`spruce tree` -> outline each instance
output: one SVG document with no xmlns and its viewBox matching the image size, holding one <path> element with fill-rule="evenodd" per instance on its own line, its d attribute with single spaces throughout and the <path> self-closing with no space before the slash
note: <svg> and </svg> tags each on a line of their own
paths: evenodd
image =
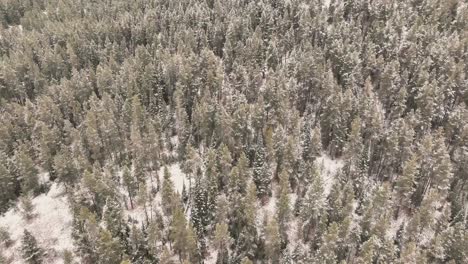
<svg viewBox="0 0 468 264">
<path fill-rule="evenodd" d="M 173 207 L 175 196 L 174 186 L 171 177 L 169 170 L 165 165 L 163 172 L 164 173 L 162 187 L 161 199 L 162 201 L 163 212 L 168 215 L 171 216 L 173 212 Z"/>
<path fill-rule="evenodd" d="M 271 195 L 271 181 L 268 169 L 268 164 L 266 164 L 265 155 L 265 150 L 263 144 L 262 136 L 261 136 L 255 147 L 255 153 L 253 167 L 253 178 L 257 188 L 257 194 L 263 201 L 267 196 Z"/>
<path fill-rule="evenodd" d="M 22 237 L 21 244 L 21 254 L 25 262 L 31 264 L 39 264 L 43 263 L 44 250 L 39 247 L 36 239 L 29 231 L 25 229 Z"/>
<path fill-rule="evenodd" d="M 279 195 L 276 206 L 276 212 L 279 226 L 281 233 L 282 240 L 285 240 L 288 229 L 288 222 L 291 216 L 290 199 L 289 195 L 290 193 L 289 176 L 286 171 L 282 171 L 280 175 L 280 179 L 278 191 Z"/>
<path fill-rule="evenodd" d="M 267 257 L 271 263 L 279 263 L 280 259 L 281 251 L 281 243 L 280 226 L 279 228 L 278 223 L 273 217 L 268 223 L 266 227 L 266 234 L 265 241 L 266 253 Z"/>
<path fill-rule="evenodd" d="M 124 184 L 125 184 L 127 191 L 131 209 L 135 208 L 134 207 L 134 197 L 136 196 L 137 188 L 137 183 L 136 181 L 131 174 L 130 170 L 126 166 L 123 168 L 122 175 L 122 179 Z"/>
</svg>

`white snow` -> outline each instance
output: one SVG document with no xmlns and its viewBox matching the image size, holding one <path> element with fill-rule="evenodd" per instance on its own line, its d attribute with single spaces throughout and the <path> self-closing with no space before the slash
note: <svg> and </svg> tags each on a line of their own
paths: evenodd
<svg viewBox="0 0 468 264">
<path fill-rule="evenodd" d="M 181 168 L 179 163 L 175 163 L 167 166 L 173 182 L 175 191 L 181 194 L 183 189 L 183 185 L 185 184 L 188 192 L 189 180 L 186 174 L 182 172 Z M 142 222 L 146 221 L 146 217 L 145 212 L 143 206 L 139 206 L 136 201 L 139 198 L 135 198 L 134 205 L 134 209 L 130 209 L 124 210 L 125 217 L 129 217 L 141 223 Z M 158 208 L 156 209 L 161 209 L 161 191 L 159 191 L 147 205 L 147 209 L 149 218 L 151 219 L 153 215 L 153 209 Z M 163 183 L 164 179 L 164 166 L 158 172 L 161 184 Z M 151 185 L 148 178 L 147 187 L 148 185 L 148 193 L 150 193 Z M 127 194 L 124 189 L 120 192 L 127 198 Z"/>
<path fill-rule="evenodd" d="M 327 155 L 323 154 L 321 157 L 317 158 L 316 163 L 317 164 L 320 171 L 321 176 L 323 180 L 324 188 L 324 192 L 325 196 L 329 196 L 328 195 L 334 182 L 335 178 L 336 175 L 343 166 L 344 165 L 342 160 L 338 159 L 333 160 L 329 157 Z"/>
<path fill-rule="evenodd" d="M 218 252 L 217 250 L 213 248 L 209 248 L 208 252 L 209 254 L 204 261 L 205 264 L 216 264 Z"/>
<path fill-rule="evenodd" d="M 408 218 L 408 217 L 405 213 L 401 213 L 397 219 L 392 221 L 391 222 L 390 227 L 387 231 L 386 236 L 388 239 L 395 238 L 399 229 L 400 229 L 401 225 L 407 222 Z"/>
<path fill-rule="evenodd" d="M 188 189 L 189 180 L 186 174 L 182 172 L 181 168 L 179 163 L 176 163 L 169 166 L 168 167 L 169 173 L 170 171 L 171 178 L 174 184 L 175 191 L 180 193 L 181 195 L 183 188 L 184 183 Z M 160 176 L 161 182 L 163 181 L 164 171 L 164 167 L 162 167 L 159 172 L 158 172 Z"/>
<path fill-rule="evenodd" d="M 0 217 L 0 226 L 6 229 L 9 233 L 13 242 L 12 246 L 2 250 L 6 258 L 11 258 L 14 264 L 20 264 L 24 263 L 20 255 L 21 241 L 25 228 L 37 238 L 39 244 L 47 253 L 44 263 L 58 264 L 63 262 L 61 257 L 64 250 L 73 250 L 73 243 L 71 235 L 72 225 L 72 217 L 67 199 L 64 193 L 63 187 L 56 183 L 52 183 L 50 191 L 46 194 L 41 194 L 33 199 L 35 217 L 29 221 L 24 220 L 19 211 L 13 208 Z"/>
</svg>

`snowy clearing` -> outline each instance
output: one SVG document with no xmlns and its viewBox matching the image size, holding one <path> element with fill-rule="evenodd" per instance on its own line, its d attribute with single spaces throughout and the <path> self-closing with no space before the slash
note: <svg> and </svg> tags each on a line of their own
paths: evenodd
<svg viewBox="0 0 468 264">
<path fill-rule="evenodd" d="M 12 208 L 0 217 L 0 226 L 6 229 L 9 233 L 13 242 L 9 248 L 2 250 L 7 258 L 12 260 L 12 264 L 20 264 L 24 263 L 20 254 L 21 240 L 25 229 L 31 232 L 36 238 L 40 246 L 45 249 L 47 255 L 44 260 L 44 263 L 58 264 L 63 262 L 61 257 L 64 250 L 73 250 L 73 243 L 71 235 L 72 225 L 72 217 L 67 199 L 64 193 L 63 187 L 56 183 L 52 183 L 49 193 L 39 195 L 33 199 L 35 217 L 29 221 L 24 220 L 19 210 Z"/>
<path fill-rule="evenodd" d="M 316 164 L 318 165 L 322 179 L 323 179 L 324 188 L 324 192 L 325 196 L 329 196 L 328 195 L 334 182 L 335 178 L 336 175 L 343 166 L 344 165 L 342 160 L 338 159 L 333 160 L 325 154 L 318 158 L 317 157 Z"/>
</svg>

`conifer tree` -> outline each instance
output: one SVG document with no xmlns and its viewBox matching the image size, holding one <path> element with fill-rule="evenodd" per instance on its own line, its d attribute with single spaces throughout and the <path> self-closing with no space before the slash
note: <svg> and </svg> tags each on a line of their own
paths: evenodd
<svg viewBox="0 0 468 264">
<path fill-rule="evenodd" d="M 279 263 L 281 252 L 281 238 L 278 223 L 274 218 L 271 219 L 266 227 L 266 236 L 265 241 L 266 245 L 266 253 L 267 257 L 271 263 Z"/>
<path fill-rule="evenodd" d="M 44 252 L 42 251 L 44 250 L 39 247 L 36 239 L 28 230 L 24 230 L 24 233 L 21 242 L 21 254 L 26 263 L 33 264 L 39 264 L 43 263 L 43 258 Z"/>
<path fill-rule="evenodd" d="M 26 194 L 21 197 L 20 198 L 20 206 L 21 212 L 25 220 L 31 220 L 34 216 L 34 205 L 32 201 L 32 193 L 28 193 L 30 194 Z"/>
<path fill-rule="evenodd" d="M 282 240 L 285 240 L 288 229 L 287 228 L 287 224 L 289 220 L 291 215 L 290 200 L 289 195 L 290 191 L 288 174 L 286 171 L 282 171 L 280 175 L 280 180 L 279 187 L 278 191 L 279 195 L 276 207 L 276 211 L 277 215 L 278 223 L 281 233 Z"/>
<path fill-rule="evenodd" d="M 125 184 L 127 191 L 131 209 L 135 208 L 134 207 L 134 198 L 136 194 L 137 190 L 137 183 L 134 178 L 133 178 L 129 169 L 125 166 L 123 169 L 122 174 L 122 179 L 124 184 Z"/>
<path fill-rule="evenodd" d="M 171 179 L 171 176 L 168 168 L 165 165 L 163 174 L 164 172 L 162 187 L 161 199 L 162 199 L 163 212 L 168 215 L 171 216 L 173 212 L 173 207 L 175 195 L 173 183 Z"/>
<path fill-rule="evenodd" d="M 203 239 L 207 232 L 207 228 L 211 221 L 211 215 L 208 210 L 209 209 L 208 200 L 208 195 L 207 191 L 206 186 L 201 180 L 197 180 L 193 190 L 193 201 L 191 215 L 191 221 L 199 239 Z"/>
<path fill-rule="evenodd" d="M 20 181 L 21 179 L 21 189 L 23 193 L 27 193 L 31 191 L 33 192 L 37 192 L 39 187 L 39 183 L 37 173 L 38 175 L 38 171 L 25 146 L 23 144 L 19 149 L 15 156 L 15 163 L 19 176 Z"/>
<path fill-rule="evenodd" d="M 302 221 L 303 235 L 303 240 L 309 240 L 311 235 L 312 230 L 314 230 L 319 223 L 321 216 L 325 207 L 325 200 L 323 186 L 320 174 L 315 176 L 313 180 L 306 193 L 306 195 L 302 203 L 299 214 Z"/>
<path fill-rule="evenodd" d="M 271 185 L 270 187 L 271 180 L 269 174 L 268 168 L 268 164 L 266 164 L 265 157 L 265 152 L 261 135 L 260 138 L 256 145 L 255 152 L 254 162 L 253 167 L 253 178 L 257 188 L 257 195 L 262 199 L 264 199 L 271 194 Z"/>
<path fill-rule="evenodd" d="M 228 250 L 230 246 L 231 240 L 229 236 L 228 230 L 228 226 L 226 223 L 222 223 L 216 225 L 214 233 L 214 239 L 213 239 L 215 247 L 218 253 L 217 258 L 217 263 L 229 263 L 229 254 Z"/>
<path fill-rule="evenodd" d="M 406 161 L 403 167 L 403 171 L 401 176 L 397 179 L 395 188 L 400 199 L 400 207 L 409 207 L 411 203 L 411 198 L 415 190 L 415 185 L 418 174 L 419 166 L 417 156 L 413 154 L 410 160 Z"/>
<path fill-rule="evenodd" d="M 7 209 L 9 202 L 14 199 L 18 188 L 19 188 L 19 184 L 16 179 L 14 174 L 10 172 L 8 168 L 8 164 L 6 160 L 6 156 L 0 151 L 0 187 L 3 191 L 0 194 L 0 211 L 5 211 L 3 210 Z"/>
<path fill-rule="evenodd" d="M 335 263 L 338 261 L 337 256 L 337 251 L 336 253 L 337 248 L 338 236 L 338 227 L 337 223 L 332 223 L 328 228 L 326 234 L 324 234 L 322 243 L 317 253 L 317 259 L 319 263 Z"/>
<path fill-rule="evenodd" d="M 228 185 L 228 181 L 232 166 L 232 160 L 231 153 L 226 145 L 223 144 L 220 148 L 220 152 L 218 155 L 219 159 L 220 175 L 220 182 L 219 186 L 223 189 Z"/>
<path fill-rule="evenodd" d="M 181 206 L 179 205 L 175 207 L 172 219 L 171 226 L 170 238 L 173 243 L 173 249 L 178 255 L 181 260 L 183 260 L 193 255 L 194 248 L 194 244 L 196 240 L 195 235 L 196 237 L 194 230 L 190 227 L 188 230 L 187 225 L 187 221 Z"/>
<path fill-rule="evenodd" d="M 54 172 L 59 180 L 64 183 L 68 186 L 74 183 L 78 177 L 78 171 L 74 163 L 71 151 L 67 147 L 63 147 L 57 154 L 53 159 L 53 168 Z"/>
<path fill-rule="evenodd" d="M 121 254 L 122 250 L 120 244 L 118 240 L 114 238 L 110 232 L 104 229 L 99 230 L 99 238 L 97 246 L 97 253 L 99 257 L 99 262 L 105 264 L 120 263 L 121 259 Z"/>
</svg>

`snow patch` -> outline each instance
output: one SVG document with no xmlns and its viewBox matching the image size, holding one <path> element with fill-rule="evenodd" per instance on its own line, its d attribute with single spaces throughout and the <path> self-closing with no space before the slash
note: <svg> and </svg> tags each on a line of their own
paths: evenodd
<svg viewBox="0 0 468 264">
<path fill-rule="evenodd" d="M 168 167 L 169 173 L 170 171 L 171 178 L 174 184 L 175 191 L 181 194 L 183 189 L 184 184 L 185 184 L 187 189 L 189 181 L 189 180 L 186 174 L 182 172 L 181 168 L 179 163 L 176 163 L 169 166 Z M 158 172 L 162 183 L 163 180 L 164 172 L 164 167 L 162 167 Z"/>
<path fill-rule="evenodd" d="M 189 180 L 186 174 L 182 172 L 179 162 L 167 166 L 174 185 L 174 191 L 181 194 L 183 189 L 184 183 L 188 189 L 189 184 Z M 129 217 L 136 222 L 141 223 L 146 221 L 146 214 L 143 206 L 137 204 L 136 200 L 139 198 L 135 197 L 134 206 L 133 210 L 129 208 L 124 211 L 124 215 L 127 219 Z M 151 200 L 149 200 L 147 204 L 147 208 L 148 218 L 152 219 L 154 215 L 154 209 L 161 209 L 161 190 L 153 196 Z M 164 179 L 164 167 L 161 167 L 158 173 L 161 184 L 163 183 Z M 151 192 L 152 185 L 149 178 L 147 183 L 148 189 L 148 194 L 152 193 Z M 122 195 L 124 196 L 127 201 L 128 196 L 125 190 L 121 190 Z M 126 201 L 128 207 L 131 205 Z"/>
<path fill-rule="evenodd" d="M 21 214 L 17 209 L 13 208 L 0 217 L 0 226 L 6 229 L 9 233 L 13 242 L 11 246 L 3 251 L 7 259 L 13 259 L 12 264 L 22 264 L 24 262 L 21 256 L 21 239 L 25 229 L 31 232 L 37 240 L 40 247 L 46 250 L 47 254 L 44 260 L 44 263 L 58 264 L 63 262 L 61 257 L 64 250 L 73 250 L 73 241 L 71 235 L 73 217 L 70 211 L 67 197 L 65 196 L 63 187 L 53 182 L 50 191 L 46 194 L 41 194 L 33 199 L 34 211 L 35 217 L 29 221 L 24 220 Z"/>
<path fill-rule="evenodd" d="M 343 166 L 344 164 L 342 160 L 338 159 L 332 160 L 331 158 L 324 154 L 316 159 L 316 164 L 317 164 L 320 171 L 321 176 L 323 180 L 324 188 L 324 193 L 327 197 L 335 180 L 335 176 Z"/>
</svg>

